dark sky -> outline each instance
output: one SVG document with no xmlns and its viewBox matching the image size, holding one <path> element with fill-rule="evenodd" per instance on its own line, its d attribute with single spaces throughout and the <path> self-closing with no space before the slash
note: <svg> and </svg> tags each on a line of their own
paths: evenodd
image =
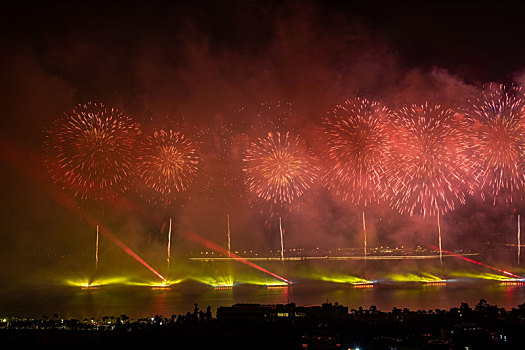
<svg viewBox="0 0 525 350">
<path fill-rule="evenodd" d="M 405 81 L 416 70 L 423 75 L 438 67 L 462 82 L 478 85 L 490 81 L 511 81 L 521 74 L 525 54 L 521 16 L 525 5 L 518 2 L 498 1 L 297 1 L 211 1 L 207 2 L 135 1 L 76 1 L 72 2 L 27 1 L 13 2 L 2 9 L 1 31 L 2 69 L 2 112 L 5 127 L 26 135 L 28 126 L 39 129 L 43 123 L 76 103 L 97 99 L 116 105 L 133 114 L 196 114 L 195 118 L 207 120 L 210 113 L 226 113 L 233 108 L 265 99 L 288 99 L 315 114 L 352 92 L 374 95 L 391 94 L 390 87 L 409 89 L 421 82 Z M 303 107 L 313 96 L 317 101 L 317 107 Z"/>
<path fill-rule="evenodd" d="M 233 113 L 241 107 L 253 107 L 264 101 L 290 101 L 301 118 L 301 131 L 307 133 L 329 109 L 347 97 L 362 95 L 380 99 L 394 108 L 409 103 L 429 100 L 453 105 L 486 82 L 522 82 L 525 65 L 525 27 L 523 23 L 524 3 L 505 1 L 443 1 L 182 1 L 12 1 L 2 7 L 0 18 L 0 112 L 4 154 L 0 160 L 0 180 L 3 185 L 0 236 L 4 238 L 3 251 L 22 251 L 26 249 L 68 249 L 75 240 L 70 232 L 81 230 L 75 216 L 56 205 L 45 190 L 50 180 L 34 173 L 41 169 L 40 158 L 44 132 L 55 118 L 80 103 L 95 101 L 118 107 L 142 123 L 164 117 L 182 118 L 200 127 L 211 126 L 216 119 L 251 122 L 253 117 Z M 502 227 L 495 217 L 504 212 L 502 221 L 512 229 L 507 209 L 490 208 L 477 223 L 488 217 L 484 231 L 488 237 Z M 297 219 L 296 227 L 304 229 L 324 213 L 319 211 L 307 218 Z M 465 234 L 476 233 L 481 227 L 462 224 Z M 248 227 L 255 214 L 244 214 L 243 227 Z M 143 223 L 123 224 L 123 218 L 114 220 L 115 224 L 142 227 Z M 190 205 L 186 210 L 191 224 L 192 210 L 199 211 Z M 401 237 L 410 227 L 391 234 Z M 461 215 L 467 215 L 478 208 L 463 210 Z M 334 244 L 349 243 L 335 237 Z M 332 219 L 343 220 L 331 210 Z"/>
<path fill-rule="evenodd" d="M 390 89 L 421 90 L 418 73 L 424 82 L 424 75 L 437 68 L 461 82 L 478 85 L 490 81 L 511 81 L 520 76 L 525 56 L 521 18 L 525 5 L 506 1 L 297 1 L 211 1 L 207 2 L 135 1 L 77 1 L 71 2 L 27 1 L 12 3 L 2 10 L 1 20 L 2 82 L 1 111 L 5 129 L 23 135 L 41 129 L 43 124 L 75 104 L 92 100 L 100 100 L 117 106 L 136 116 L 170 114 L 184 114 L 200 120 L 210 119 L 210 114 L 226 113 L 237 107 L 263 100 L 291 100 L 303 114 L 313 118 L 333 103 L 354 92 L 382 97 L 393 93 Z M 311 106 L 313 97 L 317 105 Z"/>
</svg>

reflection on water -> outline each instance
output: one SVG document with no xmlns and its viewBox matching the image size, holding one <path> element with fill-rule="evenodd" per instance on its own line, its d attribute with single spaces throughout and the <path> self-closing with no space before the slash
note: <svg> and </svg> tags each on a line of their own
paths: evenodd
<svg viewBox="0 0 525 350">
<path fill-rule="evenodd" d="M 271 287 L 248 285 L 237 285 L 233 288 L 215 289 L 209 286 L 190 281 L 181 283 L 168 288 L 156 289 L 144 286 L 107 285 L 96 289 L 85 289 L 69 286 L 54 286 L 25 288 L 15 287 L 0 290 L 0 316 L 23 316 L 40 317 L 44 315 L 50 316 L 55 313 L 65 318 L 99 318 L 105 315 L 117 316 L 124 314 L 136 318 L 157 315 L 168 316 L 192 311 L 194 302 L 203 310 L 210 304 L 214 312 L 218 306 L 239 303 L 249 303 L 272 304 L 294 302 L 299 305 L 319 305 L 324 302 L 338 302 L 351 308 L 376 306 L 381 310 L 390 310 L 394 307 L 402 308 L 406 307 L 413 310 L 442 308 L 447 309 L 466 302 L 473 307 L 482 298 L 493 304 L 509 309 L 525 302 L 525 285 L 505 285 L 497 282 L 485 283 L 450 282 L 446 285 L 377 285 L 372 288 L 357 288 L 348 284 L 336 284 L 320 282 L 307 282 L 297 283 L 290 287 Z"/>
<path fill-rule="evenodd" d="M 96 272 L 83 270 L 80 263 L 73 260 L 73 265 L 65 263 L 49 271 L 27 266 L 26 270 L 34 272 L 23 276 L 17 275 L 0 285 L 0 317 L 10 316 L 35 317 L 58 315 L 65 318 L 81 318 L 127 315 L 133 318 L 162 315 L 167 317 L 192 311 L 196 302 L 202 310 L 211 305 L 213 313 L 218 306 L 239 303 L 275 304 L 293 302 L 299 305 L 319 305 L 325 302 L 338 302 L 351 308 L 376 306 L 380 310 L 390 310 L 394 307 L 426 310 L 438 308 L 448 309 L 466 302 L 473 307 L 482 298 L 493 304 L 509 309 L 525 302 L 525 285 L 513 284 L 505 285 L 498 281 L 501 277 L 458 259 L 445 261 L 444 269 L 432 261 L 422 262 L 397 261 L 396 263 L 380 261 L 342 263 L 338 261 L 306 262 L 292 262 L 282 265 L 278 262 L 259 262 L 263 268 L 293 281 L 292 287 L 278 286 L 282 282 L 269 274 L 245 264 L 225 262 L 205 263 L 174 259 L 170 270 L 161 271 L 169 280 L 170 286 L 161 286 L 149 270 L 141 268 L 133 261 L 128 264 L 114 264 L 106 260 Z M 352 284 L 367 281 L 378 281 L 373 287 Z M 101 285 L 93 289 L 85 286 L 93 283 Z M 525 270 L 516 269 L 515 273 L 524 274 Z M 442 279 L 455 278 L 442 284 Z"/>
</svg>

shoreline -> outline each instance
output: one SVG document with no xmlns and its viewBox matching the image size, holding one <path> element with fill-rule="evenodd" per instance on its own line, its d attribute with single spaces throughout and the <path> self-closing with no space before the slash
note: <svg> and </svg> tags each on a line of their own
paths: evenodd
<svg viewBox="0 0 525 350">
<path fill-rule="evenodd" d="M 181 348 L 207 349 L 212 347 L 234 349 L 240 348 L 309 349 L 357 349 L 356 345 L 362 349 L 390 348 L 411 349 L 472 347 L 512 349 L 521 346 L 525 333 L 525 302 L 509 310 L 492 305 L 481 299 L 473 308 L 464 303 L 450 309 L 414 310 L 394 308 L 390 311 L 382 311 L 373 306 L 367 309 L 360 307 L 351 309 L 336 302 L 313 306 L 298 306 L 293 303 L 269 305 L 253 304 L 239 304 L 219 307 L 214 318 L 209 306 L 202 311 L 197 304 L 184 315 L 173 315 L 169 317 L 156 316 L 134 320 L 122 314 L 118 317 L 106 316 L 101 319 L 60 319 L 58 315 L 37 319 L 22 319 L 18 318 L 0 319 L 0 346 L 37 345 L 44 348 L 63 348 L 72 346 L 106 348 L 123 345 L 132 348 L 148 345 L 159 345 L 171 342 Z"/>
</svg>

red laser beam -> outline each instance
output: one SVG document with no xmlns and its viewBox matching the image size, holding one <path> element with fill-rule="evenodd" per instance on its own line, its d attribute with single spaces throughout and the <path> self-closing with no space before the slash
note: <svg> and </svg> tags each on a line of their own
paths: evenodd
<svg viewBox="0 0 525 350">
<path fill-rule="evenodd" d="M 112 233 L 108 228 L 104 226 L 99 224 L 101 229 L 100 231 L 102 235 L 108 238 L 116 245 L 141 264 L 152 272 L 163 281 L 167 280 L 152 267 L 139 256 L 121 240 Z M 75 210 L 76 202 L 69 196 L 63 193 L 52 192 L 51 196 L 54 200 L 65 208 L 74 212 Z M 91 215 L 81 208 L 81 212 L 83 216 L 88 224 L 94 227 L 97 225 L 97 221 Z"/>
<path fill-rule="evenodd" d="M 162 280 L 167 281 L 164 277 L 152 267 L 139 256 L 121 240 L 111 232 L 108 228 L 104 226 L 99 224 L 101 229 L 100 231 L 102 235 L 108 238 L 117 246 L 153 273 Z M 74 212 L 76 204 L 74 200 L 70 197 L 64 194 L 60 193 L 55 193 L 52 196 L 56 202 L 60 204 L 67 209 L 71 210 Z M 82 214 L 85 219 L 87 223 L 94 227 L 98 222 L 90 215 L 82 209 L 81 210 Z"/>
<path fill-rule="evenodd" d="M 163 281 L 166 281 L 166 279 L 132 250 L 123 242 L 117 237 L 111 233 L 108 229 L 101 225 L 102 230 L 101 233 L 112 241 L 116 245 L 125 251 L 125 252 L 152 272 Z"/>
<path fill-rule="evenodd" d="M 291 284 L 291 282 L 284 278 L 263 268 L 263 267 L 257 265 L 252 262 L 247 260 L 236 254 L 229 252 L 222 247 L 200 236 L 193 232 L 189 231 L 186 234 L 187 238 L 203 246 L 230 257 L 240 262 L 259 270 L 276 278 L 288 284 Z"/>
<path fill-rule="evenodd" d="M 101 229 L 100 232 L 102 235 L 108 238 L 117 246 L 153 273 L 162 280 L 167 281 L 164 277 L 152 267 L 139 256 L 121 240 L 111 232 L 108 228 L 104 226 L 99 224 Z M 55 193 L 52 196 L 57 202 L 67 209 L 72 210 L 74 213 L 76 203 L 72 198 L 64 194 Z M 94 227 L 96 226 L 97 220 L 87 213 L 85 210 L 81 209 L 81 212 L 87 223 Z"/>
<path fill-rule="evenodd" d="M 26 155 L 31 153 L 29 149 L 25 149 L 6 138 L 2 137 L 0 140 L 0 146 L 5 152 L 0 153 L 0 160 L 12 166 L 41 188 L 45 189 L 48 195 L 60 205 L 71 212 L 77 213 L 77 204 L 74 199 L 65 193 L 56 191 L 46 186 L 41 185 L 42 179 L 47 177 L 46 174 L 32 162 L 26 162 L 23 160 L 29 157 Z M 102 226 L 101 233 L 112 241 L 116 245 L 162 280 L 166 282 L 166 279 L 152 267 L 147 263 L 122 241 L 112 233 L 106 227 Z M 86 221 L 94 228 L 98 222 L 91 215 L 81 208 L 81 212 Z M 34 158 L 39 159 L 39 155 L 31 154 Z"/>
<path fill-rule="evenodd" d="M 457 254 L 444 250 L 442 250 L 443 253 L 448 255 L 453 256 L 472 263 L 488 268 L 501 273 L 505 275 L 513 277 L 513 278 L 522 279 L 522 277 L 517 275 L 513 274 L 510 272 L 496 268 L 480 262 L 464 256 Z M 435 251 L 439 251 L 439 248 L 438 248 L 434 246 L 429 247 Z"/>
</svg>

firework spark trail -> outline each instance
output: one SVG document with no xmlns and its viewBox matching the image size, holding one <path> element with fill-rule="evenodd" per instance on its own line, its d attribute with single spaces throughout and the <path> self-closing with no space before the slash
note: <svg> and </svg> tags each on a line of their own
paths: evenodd
<svg viewBox="0 0 525 350">
<path fill-rule="evenodd" d="M 499 272 L 503 274 L 514 278 L 521 279 L 523 278 L 510 272 L 496 268 L 480 262 L 455 253 L 449 251 L 443 250 L 442 252 L 447 255 L 459 258 L 460 259 L 476 264 Z M 438 251 L 439 249 L 440 248 L 434 246 L 430 246 L 433 250 Z"/>
<path fill-rule="evenodd" d="M 281 255 L 281 262 L 283 265 L 284 261 L 284 249 L 283 232 L 282 223 L 282 219 L 283 218 L 279 217 L 279 227 L 281 243 L 281 247 L 280 251 Z"/>
<path fill-rule="evenodd" d="M 174 131 L 170 129 L 166 131 L 161 129 L 146 137 L 142 140 L 138 162 L 137 170 L 139 177 L 147 189 L 153 192 L 153 201 L 167 206 L 179 200 L 180 194 L 186 191 L 194 181 L 199 165 L 199 160 L 195 146 L 196 142 L 186 137 L 183 133 Z M 171 249 L 172 217 L 169 220 L 169 226 L 167 250 L 167 260 L 168 270 L 170 265 Z"/>
<path fill-rule="evenodd" d="M 521 237 L 520 239 L 521 234 L 520 223 L 520 216 L 518 213 L 517 218 L 517 258 L 518 266 L 520 263 L 521 243 Z"/>
<path fill-rule="evenodd" d="M 366 228 L 365 213 L 363 210 L 362 215 L 363 232 L 364 236 L 364 255 L 366 261 L 367 253 L 367 245 Z"/>
<path fill-rule="evenodd" d="M 98 270 L 99 252 L 99 226 L 97 223 L 96 228 L 96 238 L 95 263 L 96 270 Z"/>
<path fill-rule="evenodd" d="M 304 145 L 298 136 L 293 137 L 288 133 L 283 135 L 279 131 L 275 134 L 270 132 L 266 138 L 259 138 L 248 147 L 246 156 L 243 160 L 244 164 L 243 170 L 246 174 L 246 182 L 250 190 L 259 197 L 279 206 L 279 226 L 281 242 L 281 261 L 284 261 L 284 248 L 282 222 L 282 210 L 284 204 L 290 204 L 310 188 L 316 178 L 316 168 L 312 159 L 308 156 Z"/>
<path fill-rule="evenodd" d="M 227 214 L 227 242 L 228 254 L 232 253 L 231 252 L 231 238 L 230 233 L 231 235 L 230 228 L 230 216 L 231 215 Z"/>
<path fill-rule="evenodd" d="M 177 195 L 188 190 L 189 186 L 193 183 L 198 169 L 199 159 L 196 151 L 195 142 L 190 139 L 180 132 L 160 130 L 145 138 L 142 143 L 138 162 L 137 171 L 140 178 L 144 183 L 147 189 L 151 190 L 154 194 L 156 199 L 161 198 L 161 202 L 166 205 L 171 203 L 176 200 Z"/>
<path fill-rule="evenodd" d="M 140 132 L 137 124 L 133 123 L 130 118 L 124 115 L 116 109 L 107 107 L 102 104 L 88 103 L 77 107 L 57 120 L 47 134 L 45 145 L 47 156 L 46 163 L 53 180 L 74 193 L 74 195 L 83 198 L 105 199 L 127 189 L 133 155 L 135 138 Z"/>
<path fill-rule="evenodd" d="M 234 123 L 217 118 L 214 123 L 210 128 L 206 129 L 205 134 L 208 141 L 203 144 L 203 152 L 202 173 L 207 175 L 203 185 L 199 186 L 200 193 L 218 203 L 223 207 L 226 218 L 226 237 L 229 249 L 231 251 L 231 235 L 230 214 L 232 210 L 232 200 L 240 198 L 244 195 L 245 186 L 241 186 L 243 177 L 242 164 L 242 150 L 245 149 L 248 143 L 248 137 L 242 128 L 243 120 Z"/>
<path fill-rule="evenodd" d="M 469 190 L 468 176 L 472 167 L 469 155 L 468 138 L 466 124 L 453 110 L 426 103 L 420 106 L 414 105 L 402 109 L 396 112 L 393 127 L 395 133 L 393 137 L 391 161 L 386 173 L 392 190 L 388 192 L 392 206 L 401 212 L 413 215 L 417 211 L 424 216 L 429 215 L 437 216 L 440 259 L 442 265 L 440 216 L 449 211 L 454 209 L 457 202 L 464 203 L 465 199 L 464 191 Z"/>
<path fill-rule="evenodd" d="M 472 131 L 475 136 L 473 140 L 473 157 L 476 161 L 473 176 L 481 191 L 482 200 L 489 194 L 495 204 L 497 196 L 504 195 L 506 201 L 510 203 L 514 202 L 519 193 L 525 188 L 525 93 L 520 87 L 514 86 L 506 87 L 502 85 L 490 84 L 477 95 L 469 100 L 469 107 L 465 109 L 465 113 L 471 124 Z M 518 249 L 517 253 L 518 265 L 520 261 L 520 225 L 518 216 L 518 226 L 517 231 Z"/>
<path fill-rule="evenodd" d="M 490 84 L 478 95 L 473 97 L 469 100 L 469 107 L 464 110 L 474 135 L 473 141 L 474 177 L 481 191 L 482 199 L 488 195 L 494 198 L 506 190 L 509 196 L 508 200 L 512 202 L 512 194 L 523 189 L 525 185 L 525 93 L 521 88 L 516 86 L 506 87 L 502 85 Z"/>
<path fill-rule="evenodd" d="M 170 217 L 169 222 L 168 238 L 167 253 L 167 257 L 168 271 L 170 266 L 171 250 L 171 243 L 172 225 L 172 220 Z"/>
<path fill-rule="evenodd" d="M 119 192 L 123 192 L 127 187 L 131 165 L 133 146 L 136 137 L 140 132 L 137 124 L 133 123 L 130 118 L 113 108 L 108 108 L 101 104 L 91 102 L 84 105 L 79 105 L 70 113 L 63 116 L 57 120 L 47 134 L 45 145 L 47 155 L 46 164 L 53 180 L 80 198 L 93 198 L 98 200 L 112 198 Z M 99 232 L 97 224 L 95 262 L 95 266 L 98 270 Z"/>
<path fill-rule="evenodd" d="M 227 251 L 227 250 L 220 246 L 200 236 L 193 232 L 190 231 L 186 233 L 187 238 L 203 246 L 223 254 L 240 262 L 261 271 L 274 277 L 288 284 L 292 284 L 290 281 L 280 276 L 261 267 L 246 259 L 245 259 L 238 255 Z"/>
<path fill-rule="evenodd" d="M 264 138 L 259 138 L 248 147 L 243 169 L 246 175 L 246 182 L 250 190 L 257 196 L 275 204 L 289 204 L 311 187 L 316 177 L 314 162 L 307 154 L 304 146 L 299 137 L 293 137 L 288 133 L 284 134 L 271 132 Z"/>
<path fill-rule="evenodd" d="M 326 186 L 344 199 L 348 200 L 363 208 L 362 217 L 365 259 L 367 254 L 365 207 L 372 203 L 378 202 L 385 192 L 384 172 L 390 150 L 390 142 L 386 128 L 390 111 L 378 103 L 362 98 L 356 98 L 351 100 L 346 100 L 343 105 L 338 105 L 330 115 L 324 119 L 322 129 L 324 169 L 323 179 Z"/>
</svg>

